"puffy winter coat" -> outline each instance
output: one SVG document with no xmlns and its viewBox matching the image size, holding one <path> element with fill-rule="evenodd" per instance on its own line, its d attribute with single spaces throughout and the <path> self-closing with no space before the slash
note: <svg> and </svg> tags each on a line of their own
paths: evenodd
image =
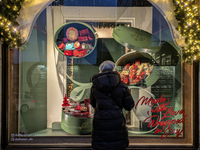
<svg viewBox="0 0 200 150">
<path fill-rule="evenodd" d="M 93 84 L 91 88 L 90 97 L 90 103 L 95 109 L 94 117 L 93 121 L 92 138 L 92 147 L 97 150 L 124 150 L 129 146 L 128 134 L 126 126 L 126 121 L 122 111 L 123 107 L 124 109 L 130 111 L 134 106 L 134 102 L 127 86 L 122 82 L 120 77 L 118 73 L 114 71 L 109 71 L 97 74 L 92 77 L 92 82 Z"/>
</svg>

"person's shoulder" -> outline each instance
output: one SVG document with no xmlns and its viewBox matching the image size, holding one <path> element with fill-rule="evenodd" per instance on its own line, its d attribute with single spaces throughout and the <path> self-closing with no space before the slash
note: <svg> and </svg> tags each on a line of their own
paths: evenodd
<svg viewBox="0 0 200 150">
<path fill-rule="evenodd" d="M 120 84 L 119 82 L 118 87 L 124 88 L 128 88 L 127 84 L 123 83 L 125 82 L 120 81 Z"/>
</svg>

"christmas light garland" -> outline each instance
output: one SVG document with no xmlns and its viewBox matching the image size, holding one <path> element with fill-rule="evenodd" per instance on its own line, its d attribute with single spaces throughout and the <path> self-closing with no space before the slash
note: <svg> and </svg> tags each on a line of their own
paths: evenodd
<svg viewBox="0 0 200 150">
<path fill-rule="evenodd" d="M 26 0 L 0 0 L 0 34 L 0 38 L 3 43 L 13 47 L 19 47 L 21 44 L 20 32 L 17 29 L 17 28 L 19 25 L 16 19 L 19 15 L 19 12 L 21 8 L 22 3 Z"/>
<path fill-rule="evenodd" d="M 183 48 L 183 54 L 182 59 L 184 62 L 191 63 L 195 60 L 199 60 L 200 58 L 200 27 L 199 22 L 200 24 L 198 8 L 197 6 L 197 2 L 194 1 L 196 0 L 173 0 L 175 16 L 178 21 L 178 25 L 177 30 L 180 31 L 181 37 L 182 35 L 185 39 L 185 43 L 188 44 L 184 47 Z"/>
</svg>

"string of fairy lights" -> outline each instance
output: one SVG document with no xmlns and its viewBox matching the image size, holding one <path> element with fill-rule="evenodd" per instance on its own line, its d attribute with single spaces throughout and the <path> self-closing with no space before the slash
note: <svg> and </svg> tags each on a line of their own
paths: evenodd
<svg viewBox="0 0 200 150">
<path fill-rule="evenodd" d="M 185 38 L 186 47 L 183 47 L 183 51 L 182 60 L 185 62 L 190 62 L 190 63 L 196 60 L 199 60 L 200 56 L 200 21 L 197 3 L 197 0 L 173 0 L 175 16 L 178 21 L 178 25 L 177 30 L 180 31 L 180 35 Z"/>
<path fill-rule="evenodd" d="M 182 60 L 185 62 L 191 62 L 194 60 L 199 60 L 200 58 L 200 21 L 197 3 L 195 0 L 172 0 L 174 5 L 174 10 L 176 19 L 178 20 L 178 25 L 177 29 L 180 33 L 180 34 L 185 40 L 185 44 L 186 42 L 187 46 L 183 47 L 183 51 Z M 19 10 L 20 12 L 21 7 L 25 0 L 0 0 L 0 38 L 2 42 L 8 44 L 8 45 L 13 47 L 17 47 L 21 46 L 21 42 L 20 33 L 17 28 L 19 25 L 16 19 L 19 15 Z"/>
<path fill-rule="evenodd" d="M 25 1 L 23 0 L 0 0 L 0 38 L 3 43 L 8 45 L 12 47 L 18 47 L 22 44 L 21 43 L 20 33 L 17 28 L 19 25 L 16 19 L 19 15 L 20 14 L 19 12 L 21 8 L 22 4 Z"/>
</svg>

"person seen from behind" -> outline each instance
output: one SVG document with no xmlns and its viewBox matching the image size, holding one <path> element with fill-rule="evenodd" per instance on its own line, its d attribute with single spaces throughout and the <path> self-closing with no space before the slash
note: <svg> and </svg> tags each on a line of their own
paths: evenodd
<svg viewBox="0 0 200 150">
<path fill-rule="evenodd" d="M 119 74 L 115 71 L 115 63 L 107 60 L 102 63 L 99 67 L 100 73 L 94 75 L 91 79 L 93 84 L 92 85 L 90 95 L 90 103 L 95 110 L 94 114 L 93 123 L 92 135 L 92 139 L 91 143 L 94 150 L 125 150 L 129 144 L 127 127 L 126 126 L 126 121 L 122 111 L 123 108 L 128 111 L 129 111 L 133 108 L 135 104 L 133 99 L 127 86 L 122 82 Z"/>
</svg>

